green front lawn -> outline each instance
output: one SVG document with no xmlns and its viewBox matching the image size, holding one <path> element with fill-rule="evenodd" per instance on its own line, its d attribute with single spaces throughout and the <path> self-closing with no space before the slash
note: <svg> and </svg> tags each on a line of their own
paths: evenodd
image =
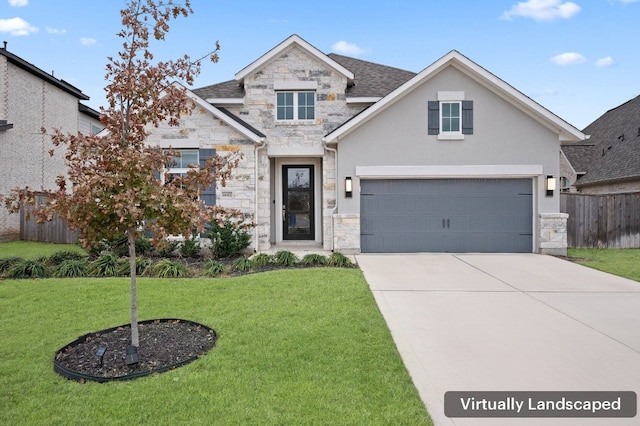
<svg viewBox="0 0 640 426">
<path fill-rule="evenodd" d="M 20 257 L 26 259 L 34 259 L 40 257 L 46 257 L 59 252 L 66 251 L 81 253 L 86 253 L 79 245 L 73 244 L 58 244 L 23 241 L 15 241 L 9 242 L 0 243 L 0 259 L 11 257 Z"/>
<path fill-rule="evenodd" d="M 568 249 L 568 256 L 574 259 L 577 263 L 603 271 L 638 281 L 640 281 L 640 249 Z"/>
<path fill-rule="evenodd" d="M 259 425 L 264 424 L 295 425 L 307 424 L 330 425 L 425 425 L 431 421 L 405 369 L 361 272 L 353 269 L 315 269 L 285 270 L 220 279 L 138 279 L 139 320 L 173 317 L 191 320 L 213 327 L 219 336 L 216 348 L 197 361 L 172 371 L 132 381 L 101 384 L 90 382 L 83 384 L 66 380 L 52 370 L 54 352 L 83 334 L 128 322 L 128 278 L 17 280 L 0 280 L 0 425 L 47 424 Z"/>
</svg>

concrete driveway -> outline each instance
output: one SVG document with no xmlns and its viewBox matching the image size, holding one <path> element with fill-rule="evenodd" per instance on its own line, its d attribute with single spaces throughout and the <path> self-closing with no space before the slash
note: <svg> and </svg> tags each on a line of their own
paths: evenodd
<svg viewBox="0 0 640 426">
<path fill-rule="evenodd" d="M 444 394 L 448 391 L 634 391 L 640 394 L 640 283 L 600 272 L 549 256 L 529 254 L 364 254 L 356 257 L 391 332 L 404 362 L 436 425 L 574 425 L 640 424 L 640 417 L 612 419 L 506 418 L 447 418 L 444 413 Z"/>
</svg>

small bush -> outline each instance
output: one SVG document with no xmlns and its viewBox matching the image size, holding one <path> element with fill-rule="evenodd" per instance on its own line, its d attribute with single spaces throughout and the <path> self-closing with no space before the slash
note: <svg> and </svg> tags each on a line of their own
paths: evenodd
<svg viewBox="0 0 640 426">
<path fill-rule="evenodd" d="M 13 257 L 9 257 L 0 259 L 0 275 L 2 275 L 7 272 L 9 268 L 15 264 L 23 261 L 24 259 L 20 257 L 12 256 Z"/>
<path fill-rule="evenodd" d="M 298 259 L 295 254 L 289 251 L 277 251 L 273 257 L 275 264 L 282 267 L 289 267 L 294 266 L 298 263 Z"/>
<path fill-rule="evenodd" d="M 60 262 L 55 269 L 53 273 L 53 277 L 61 278 L 84 277 L 88 275 L 88 262 L 86 258 L 82 258 L 80 259 L 67 259 Z"/>
<path fill-rule="evenodd" d="M 272 263 L 273 261 L 272 257 L 269 255 L 265 253 L 261 253 L 252 257 L 252 259 L 251 259 L 253 263 L 256 267 L 265 267 Z"/>
<path fill-rule="evenodd" d="M 333 252 L 329 257 L 327 264 L 330 266 L 335 267 L 350 268 L 354 266 L 352 261 L 347 257 L 341 253 L 337 252 Z"/>
<path fill-rule="evenodd" d="M 14 279 L 27 278 L 43 278 L 47 277 L 48 273 L 46 265 L 46 258 L 39 258 L 37 259 L 25 259 L 11 265 L 7 271 L 6 276 L 8 278 Z"/>
<path fill-rule="evenodd" d="M 136 274 L 137 276 L 141 276 L 145 274 L 152 262 L 149 259 L 141 257 L 137 257 L 135 262 Z M 130 267 L 129 258 L 119 258 L 118 263 L 118 268 L 116 274 L 118 276 L 130 276 Z"/>
<path fill-rule="evenodd" d="M 304 256 L 300 262 L 301 265 L 308 266 L 321 266 L 326 265 L 328 261 L 326 257 L 326 256 L 319 254 L 308 254 Z"/>
<path fill-rule="evenodd" d="M 209 259 L 204 262 L 203 268 L 204 272 L 207 276 L 216 277 L 223 274 L 225 271 L 225 266 L 217 260 Z"/>
<path fill-rule="evenodd" d="M 86 255 L 80 253 L 68 251 L 62 251 L 53 254 L 47 258 L 47 263 L 53 266 L 57 266 L 65 261 L 70 260 L 77 260 L 86 259 Z"/>
<path fill-rule="evenodd" d="M 120 273 L 120 265 L 119 258 L 115 254 L 111 253 L 105 253 L 100 256 L 89 264 L 89 274 L 93 276 L 102 277 L 109 277 L 118 276 Z"/>
<path fill-rule="evenodd" d="M 198 241 L 194 237 L 190 239 L 185 239 L 180 246 L 180 252 L 183 257 L 192 258 L 198 258 L 200 255 L 200 251 L 201 249 Z"/>
<path fill-rule="evenodd" d="M 153 246 L 150 239 L 146 237 L 141 237 L 135 241 L 136 254 L 142 256 L 144 256 L 152 252 L 153 248 Z"/>
<path fill-rule="evenodd" d="M 166 240 L 157 248 L 158 254 L 161 257 L 167 258 L 172 257 L 179 244 L 177 241 L 170 241 Z"/>
<path fill-rule="evenodd" d="M 233 263 L 231 269 L 235 272 L 247 272 L 251 271 L 254 267 L 252 260 L 243 256 L 236 259 Z"/>
<path fill-rule="evenodd" d="M 242 250 L 248 247 L 251 241 L 251 237 L 247 230 L 251 225 L 241 220 L 233 220 L 227 217 L 220 223 L 216 220 L 211 221 L 205 226 L 208 230 L 206 237 L 211 239 L 212 245 L 212 252 L 216 258 L 224 258 L 229 257 L 238 253 Z"/>
<path fill-rule="evenodd" d="M 173 261 L 168 259 L 162 259 L 155 264 L 152 268 L 155 276 L 161 278 L 183 278 L 189 276 L 189 271 L 187 267 L 182 263 L 177 261 Z"/>
</svg>

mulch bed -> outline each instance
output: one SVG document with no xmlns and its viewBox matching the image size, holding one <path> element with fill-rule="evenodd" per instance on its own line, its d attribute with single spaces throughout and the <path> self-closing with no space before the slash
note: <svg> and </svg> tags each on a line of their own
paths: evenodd
<svg viewBox="0 0 640 426">
<path fill-rule="evenodd" d="M 178 367 L 194 360 L 214 347 L 217 337 L 215 331 L 203 325 L 189 321 L 176 319 L 164 319 L 139 322 L 139 333 L 138 364 L 126 365 L 125 361 L 127 349 L 130 345 L 130 325 L 125 325 L 85 335 L 56 352 L 53 368 L 60 374 L 68 378 L 82 382 L 89 380 L 103 382 L 113 380 L 127 380 L 165 371 Z M 107 348 L 101 362 L 100 357 L 96 355 L 100 347 Z"/>
</svg>

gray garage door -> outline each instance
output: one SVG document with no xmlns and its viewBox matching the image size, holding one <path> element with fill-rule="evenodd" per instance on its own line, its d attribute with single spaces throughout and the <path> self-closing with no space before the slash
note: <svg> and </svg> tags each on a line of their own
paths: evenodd
<svg viewBox="0 0 640 426">
<path fill-rule="evenodd" d="M 391 180 L 361 180 L 361 252 L 532 252 L 532 181 L 528 179 L 460 179 L 416 180 L 395 179 Z"/>
</svg>

